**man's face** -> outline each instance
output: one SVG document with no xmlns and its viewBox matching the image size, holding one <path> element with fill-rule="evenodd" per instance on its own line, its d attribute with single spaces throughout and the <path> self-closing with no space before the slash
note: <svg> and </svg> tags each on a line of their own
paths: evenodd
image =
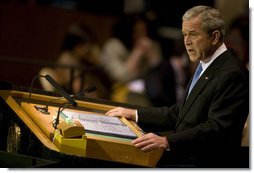
<svg viewBox="0 0 254 173">
<path fill-rule="evenodd" d="M 212 45 L 212 40 L 207 33 L 202 30 L 201 26 L 201 22 L 198 16 L 189 20 L 184 20 L 182 24 L 182 31 L 184 38 L 184 42 L 186 50 L 189 56 L 191 61 L 194 62 L 207 59 L 210 55 L 212 53 L 210 53 Z"/>
</svg>

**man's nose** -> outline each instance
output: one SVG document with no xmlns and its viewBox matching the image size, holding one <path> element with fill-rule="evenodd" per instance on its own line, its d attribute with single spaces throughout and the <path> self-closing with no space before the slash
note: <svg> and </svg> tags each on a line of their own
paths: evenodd
<svg viewBox="0 0 254 173">
<path fill-rule="evenodd" d="M 184 45 L 190 45 L 192 42 L 190 38 L 189 37 L 185 37 L 184 43 L 186 44 Z"/>
</svg>

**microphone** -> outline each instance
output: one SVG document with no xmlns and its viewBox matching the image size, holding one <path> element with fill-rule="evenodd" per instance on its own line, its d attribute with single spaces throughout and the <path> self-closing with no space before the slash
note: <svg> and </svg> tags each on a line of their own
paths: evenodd
<svg viewBox="0 0 254 173">
<path fill-rule="evenodd" d="M 60 113 L 71 103 L 67 102 L 64 102 L 66 103 L 61 104 L 58 109 L 57 116 L 53 123 L 54 130 L 55 128 L 56 130 L 59 123 Z M 61 109 L 62 107 L 62 111 Z"/>
<path fill-rule="evenodd" d="M 68 102 L 64 102 L 66 103 L 62 103 L 59 107 L 57 114 L 57 116 L 53 123 L 53 126 L 56 130 L 59 123 L 59 121 L 60 115 L 65 108 L 70 104 L 72 103 Z M 96 90 L 96 87 L 94 86 L 90 86 L 92 87 L 88 87 L 83 90 L 83 92 L 81 92 L 77 95 L 80 96 L 84 95 L 82 96 L 84 96 L 86 92 L 87 93 L 92 92 Z M 48 104 L 47 104 L 45 109 L 48 110 Z M 76 95 L 72 95 L 71 99 L 72 98 Z M 57 99 L 53 99 L 51 100 L 55 100 Z M 60 99 L 62 98 L 57 98 Z"/>
<path fill-rule="evenodd" d="M 40 107 L 36 106 L 35 108 L 39 111 L 44 114 L 50 114 L 50 112 L 48 112 L 48 107 L 51 102 L 58 100 L 64 99 L 64 97 L 57 97 L 59 98 L 54 98 L 50 100 L 47 102 L 45 107 Z M 80 96 L 84 97 L 86 93 L 88 93 L 92 92 L 96 90 L 96 87 L 95 86 L 92 86 L 88 87 L 82 90 L 82 91 L 75 95 L 70 95 L 71 98 L 79 98 Z"/>
<path fill-rule="evenodd" d="M 71 103 L 68 102 L 66 103 L 64 103 L 60 105 L 57 112 L 57 116 L 53 123 L 53 126 L 56 130 L 59 123 L 59 119 L 60 115 L 65 108 Z M 86 88 L 81 92 L 80 91 L 78 95 L 77 96 L 77 97 L 84 96 L 85 96 L 85 93 L 89 93 L 95 91 L 96 89 L 96 87 L 95 86 L 91 86 Z M 48 111 L 48 103 L 46 106 L 46 110 Z M 71 95 L 73 96 L 71 98 L 75 97 L 75 95 Z M 60 97 L 59 99 L 61 99 Z M 54 100 L 56 100 L 55 98 Z"/>
<path fill-rule="evenodd" d="M 55 87 L 60 94 L 67 100 L 68 100 L 70 104 L 72 104 L 73 107 L 77 107 L 78 104 L 77 103 L 71 96 L 70 98 L 70 95 L 57 83 L 51 76 L 47 75 L 45 77 L 48 82 L 54 87 Z"/>
<path fill-rule="evenodd" d="M 32 90 L 33 86 L 33 84 L 35 80 L 36 79 L 40 77 L 46 77 L 42 75 L 38 75 L 36 76 L 32 79 L 32 81 L 30 87 L 29 95 L 28 99 L 28 103 L 30 103 Z"/>
<path fill-rule="evenodd" d="M 85 94 L 85 93 L 89 93 L 95 91 L 97 89 L 96 86 L 92 86 L 85 88 L 81 93 L 80 91 L 79 96 L 83 96 L 84 98 Z"/>
</svg>

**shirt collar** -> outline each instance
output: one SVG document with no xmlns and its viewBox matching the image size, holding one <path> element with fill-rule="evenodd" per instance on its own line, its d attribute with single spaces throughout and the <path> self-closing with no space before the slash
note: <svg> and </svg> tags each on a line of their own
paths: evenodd
<svg viewBox="0 0 254 173">
<path fill-rule="evenodd" d="M 214 60 L 220 55 L 227 50 L 227 49 L 224 43 L 214 52 L 214 53 L 211 57 L 209 61 L 208 62 L 204 62 L 200 61 L 202 66 L 202 70 L 203 69 L 201 74 L 205 71 Z"/>
</svg>

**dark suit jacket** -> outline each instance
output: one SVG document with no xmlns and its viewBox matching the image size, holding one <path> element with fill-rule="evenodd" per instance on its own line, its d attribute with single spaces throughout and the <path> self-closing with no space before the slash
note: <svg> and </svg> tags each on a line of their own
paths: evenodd
<svg viewBox="0 0 254 173">
<path fill-rule="evenodd" d="M 240 146 L 243 127 L 244 123 L 249 112 L 249 73 L 247 69 L 240 64 L 237 58 L 232 55 L 229 51 L 226 51 L 215 59 L 198 80 L 188 98 L 179 105 L 175 105 L 171 107 L 145 108 L 138 109 L 138 121 L 140 126 L 147 130 L 147 128 L 158 131 L 173 130 L 167 137 L 170 147 L 172 155 L 177 158 L 191 161 L 195 166 L 202 167 L 237 167 L 237 159 Z"/>
</svg>

